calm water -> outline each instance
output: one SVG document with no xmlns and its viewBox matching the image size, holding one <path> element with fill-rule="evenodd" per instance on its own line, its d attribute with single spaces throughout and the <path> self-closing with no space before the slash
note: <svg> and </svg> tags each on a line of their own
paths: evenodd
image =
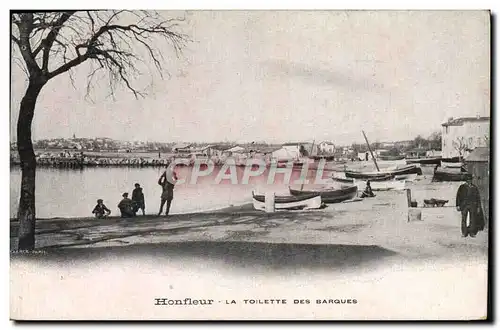
<svg viewBox="0 0 500 330">
<path fill-rule="evenodd" d="M 113 215 L 118 215 L 119 211 L 117 207 L 123 192 L 128 192 L 130 197 L 135 183 L 140 183 L 145 195 L 146 213 L 158 213 L 161 192 L 161 188 L 157 183 L 159 177 L 164 170 L 160 168 L 88 168 L 81 170 L 38 168 L 36 180 L 36 210 L 38 218 L 65 217 L 79 217 L 92 216 L 91 212 L 98 198 L 102 198 L 106 206 L 111 210 Z M 192 168 L 185 167 L 176 169 L 180 178 L 187 178 L 187 183 L 176 186 L 174 198 L 171 209 L 171 213 L 182 213 L 211 210 L 252 202 L 252 189 L 262 193 L 268 190 L 272 190 L 278 193 L 285 193 L 289 191 L 283 174 L 276 174 L 276 183 L 272 185 L 267 184 L 268 176 L 268 171 L 257 177 L 251 177 L 247 185 L 241 184 L 244 173 L 244 168 L 236 167 L 237 184 L 233 184 L 229 179 L 222 180 L 219 185 L 215 183 L 219 170 L 215 169 L 210 176 L 200 177 L 195 184 L 191 184 Z M 21 172 L 19 168 L 12 168 L 10 172 L 11 191 L 10 198 L 10 216 L 15 217 L 17 212 L 21 177 Z M 300 171 L 294 171 L 289 182 L 293 182 L 300 177 Z"/>
</svg>

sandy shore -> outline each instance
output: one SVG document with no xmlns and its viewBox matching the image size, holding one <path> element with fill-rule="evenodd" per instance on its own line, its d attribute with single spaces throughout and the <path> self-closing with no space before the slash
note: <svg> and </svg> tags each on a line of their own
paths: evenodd
<svg viewBox="0 0 500 330">
<path fill-rule="evenodd" d="M 392 251 L 406 257 L 413 257 L 421 259 L 427 257 L 442 257 L 451 258 L 472 257 L 485 258 L 487 254 L 487 235 L 484 231 L 475 238 L 464 239 L 460 235 L 459 214 L 453 207 L 428 209 L 422 208 L 422 221 L 408 222 L 408 209 L 405 205 L 406 193 L 402 192 L 379 192 L 376 198 L 363 200 L 359 202 L 334 204 L 320 210 L 279 212 L 270 214 L 254 210 L 251 204 L 247 204 L 209 212 L 163 216 L 148 215 L 127 219 L 112 217 L 105 219 L 84 218 L 70 219 L 44 219 L 37 222 L 37 248 L 42 249 L 67 248 L 85 248 L 118 247 L 199 241 L 218 242 L 240 241 L 251 242 L 301 244 L 334 244 L 376 246 Z M 17 242 L 17 222 L 11 222 L 11 249 L 15 250 Z"/>
</svg>

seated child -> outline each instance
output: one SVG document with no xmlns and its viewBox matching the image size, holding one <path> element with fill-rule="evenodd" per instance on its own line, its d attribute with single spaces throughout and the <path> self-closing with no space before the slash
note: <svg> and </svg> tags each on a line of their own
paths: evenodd
<svg viewBox="0 0 500 330">
<path fill-rule="evenodd" d="M 134 204 L 132 200 L 128 198 L 128 193 L 123 193 L 122 196 L 123 198 L 118 205 L 118 209 L 119 208 L 121 213 L 121 217 L 124 218 L 134 217 L 135 215 L 134 208 Z"/>
<path fill-rule="evenodd" d="M 375 196 L 372 190 L 371 186 L 370 181 L 367 181 L 366 187 L 364 191 L 362 193 L 361 198 L 371 197 L 375 197 Z"/>
<path fill-rule="evenodd" d="M 95 216 L 97 218 L 104 218 L 110 215 L 111 211 L 103 204 L 103 200 L 102 199 L 98 199 L 97 201 L 97 205 L 95 207 L 92 212 Z"/>
</svg>

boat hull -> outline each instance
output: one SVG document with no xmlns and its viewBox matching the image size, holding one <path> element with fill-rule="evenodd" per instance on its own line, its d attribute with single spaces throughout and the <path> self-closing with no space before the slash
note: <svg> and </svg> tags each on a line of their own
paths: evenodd
<svg viewBox="0 0 500 330">
<path fill-rule="evenodd" d="M 300 190 L 289 188 L 291 194 L 295 196 L 299 196 L 315 194 L 319 194 L 321 198 L 322 202 L 330 204 L 331 203 L 337 203 L 345 201 L 353 198 L 357 196 L 358 187 L 354 185 L 347 188 L 341 189 L 311 190 Z"/>
<path fill-rule="evenodd" d="M 441 167 L 446 168 L 460 168 L 464 165 L 460 162 L 446 162 L 442 161 L 441 163 Z"/>
<path fill-rule="evenodd" d="M 432 165 L 439 165 L 441 162 L 442 158 L 440 157 L 434 157 L 432 158 L 423 158 L 411 159 L 407 159 L 407 163 L 410 164 Z"/>
<path fill-rule="evenodd" d="M 465 172 L 457 172 L 457 173 L 442 171 L 435 171 L 434 174 L 432 181 L 435 182 L 452 182 L 465 181 L 468 179 L 472 178 L 472 174 Z"/>
<path fill-rule="evenodd" d="M 401 160 L 405 159 L 405 156 L 401 156 L 397 155 L 399 156 L 379 156 L 378 159 L 384 161 L 394 161 Z"/>
<path fill-rule="evenodd" d="M 296 196 L 276 196 L 274 206 L 275 210 L 298 210 L 317 209 L 322 206 L 322 199 L 317 193 L 316 195 Z M 266 209 L 265 196 L 259 195 L 253 195 L 253 205 L 256 210 L 260 210 L 265 211 Z"/>
<path fill-rule="evenodd" d="M 422 169 L 415 165 L 410 165 L 403 168 L 396 169 L 376 172 L 364 172 L 346 171 L 344 175 L 348 178 L 370 180 L 377 180 L 375 179 L 383 180 L 387 180 L 387 176 L 392 176 L 412 174 L 422 175 Z"/>
</svg>

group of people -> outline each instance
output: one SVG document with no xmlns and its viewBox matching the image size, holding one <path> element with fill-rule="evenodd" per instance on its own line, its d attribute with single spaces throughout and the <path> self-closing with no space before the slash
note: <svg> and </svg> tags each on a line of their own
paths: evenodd
<svg viewBox="0 0 500 330">
<path fill-rule="evenodd" d="M 132 193 L 132 197 L 130 200 L 128 192 L 122 194 L 122 199 L 117 206 L 120 212 L 122 218 L 128 218 L 135 217 L 140 209 L 145 216 L 145 197 L 142 188 L 139 183 L 135 183 L 135 188 Z M 166 208 L 165 215 L 169 214 L 174 193 L 174 188 L 177 176 L 174 170 L 168 175 L 166 170 L 159 178 L 158 183 L 162 188 L 160 207 L 158 215 L 162 215 L 166 203 Z M 97 203 L 92 212 L 96 218 L 105 218 L 111 214 L 111 210 L 105 205 L 102 199 L 98 199 Z M 171 179 L 167 179 L 168 176 Z"/>
</svg>

